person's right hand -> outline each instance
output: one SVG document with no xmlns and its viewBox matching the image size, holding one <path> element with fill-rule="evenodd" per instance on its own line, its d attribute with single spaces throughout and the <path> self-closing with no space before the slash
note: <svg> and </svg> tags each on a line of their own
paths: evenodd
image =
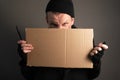
<svg viewBox="0 0 120 80">
<path fill-rule="evenodd" d="M 29 53 L 35 48 L 31 45 L 33 44 L 29 44 L 24 40 L 19 40 L 17 43 L 21 45 L 21 48 L 24 53 Z"/>
</svg>

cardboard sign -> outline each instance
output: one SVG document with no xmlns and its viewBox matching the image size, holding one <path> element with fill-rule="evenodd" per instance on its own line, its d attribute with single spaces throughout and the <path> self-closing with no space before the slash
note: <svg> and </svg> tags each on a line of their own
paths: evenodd
<svg viewBox="0 0 120 80">
<path fill-rule="evenodd" d="M 35 66 L 40 67 L 38 66 L 47 67 L 54 67 L 71 68 L 93 68 L 93 63 L 88 59 L 88 55 L 91 50 L 93 47 L 93 29 L 83 29 L 79 28 L 75 29 L 57 29 L 39 28 L 26 28 L 26 38 L 27 42 L 32 44 L 34 46 L 34 50 L 32 50 L 32 52 L 27 54 L 27 65 L 30 66 Z"/>
</svg>

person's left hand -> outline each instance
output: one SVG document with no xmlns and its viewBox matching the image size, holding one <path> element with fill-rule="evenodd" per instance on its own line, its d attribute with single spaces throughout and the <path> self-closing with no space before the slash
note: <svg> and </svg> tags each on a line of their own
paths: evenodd
<svg viewBox="0 0 120 80">
<path fill-rule="evenodd" d="M 94 56 L 94 55 L 99 53 L 99 51 L 106 50 L 108 49 L 108 45 L 101 43 L 98 44 L 98 45 L 94 47 L 90 53 L 90 56 Z"/>
</svg>

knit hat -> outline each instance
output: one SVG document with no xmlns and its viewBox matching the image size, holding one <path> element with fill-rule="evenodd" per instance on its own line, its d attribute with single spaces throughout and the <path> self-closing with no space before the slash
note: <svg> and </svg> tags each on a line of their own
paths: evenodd
<svg viewBox="0 0 120 80">
<path fill-rule="evenodd" d="M 74 8 L 72 0 L 50 0 L 48 3 L 48 4 L 46 8 L 46 13 L 50 11 L 52 12 L 56 12 L 65 13 L 69 15 L 74 18 L 75 17 L 74 14 Z"/>
</svg>

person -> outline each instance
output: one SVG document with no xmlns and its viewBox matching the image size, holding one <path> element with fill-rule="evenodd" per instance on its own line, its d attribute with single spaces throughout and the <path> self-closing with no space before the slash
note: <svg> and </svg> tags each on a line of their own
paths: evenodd
<svg viewBox="0 0 120 80">
<path fill-rule="evenodd" d="M 30 67 L 26 65 L 26 55 L 31 53 L 30 52 L 34 49 L 34 46 L 26 41 L 24 40 L 20 40 L 16 43 L 18 43 L 18 52 L 21 58 L 20 64 L 21 70 L 22 73 L 26 80 L 92 80 L 98 77 L 100 73 L 101 67 L 101 59 L 104 54 L 104 50 L 107 50 L 109 46 L 103 43 L 102 42 L 97 45 L 94 44 L 94 46 L 92 50 L 90 52 L 88 56 L 88 58 L 93 62 L 93 66 L 92 70 L 91 68 L 64 68 L 46 67 Z M 46 10 L 46 21 L 48 24 L 48 28 L 68 29 L 72 28 L 77 28 L 74 24 L 75 19 L 74 12 L 74 8 L 72 0 L 50 0 L 47 5 Z"/>
</svg>

